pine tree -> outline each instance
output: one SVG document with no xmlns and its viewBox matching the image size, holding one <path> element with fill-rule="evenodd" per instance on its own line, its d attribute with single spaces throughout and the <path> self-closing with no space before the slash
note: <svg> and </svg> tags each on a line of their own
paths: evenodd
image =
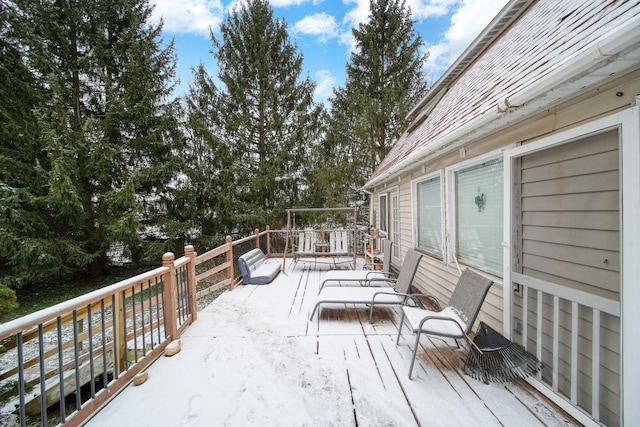
<svg viewBox="0 0 640 427">
<path fill-rule="evenodd" d="M 375 168 L 386 155 L 407 124 L 406 115 L 410 110 L 426 93 L 426 78 L 423 71 L 426 55 L 421 54 L 422 38 L 413 31 L 414 22 L 411 18 L 405 0 L 372 0 L 370 4 L 370 15 L 368 21 L 352 31 L 357 43 L 357 49 L 351 56 L 351 63 L 347 65 L 347 91 L 355 95 L 355 107 L 363 121 L 364 125 L 360 130 L 367 139 L 371 156 L 371 167 Z"/>
<path fill-rule="evenodd" d="M 200 238 L 223 237 L 231 233 L 236 226 L 233 204 L 235 199 L 236 186 L 234 182 L 233 163 L 229 148 L 224 139 L 224 132 L 218 119 L 220 113 L 219 90 L 201 62 L 196 69 L 192 69 L 193 79 L 186 97 L 187 111 L 187 146 L 183 156 L 185 160 L 185 181 L 181 187 L 183 196 L 190 201 L 184 205 L 190 206 L 190 216 L 194 229 L 199 230 Z"/>
<path fill-rule="evenodd" d="M 169 100 L 175 73 L 175 56 L 172 44 L 161 48 L 160 27 L 147 25 L 152 10 L 145 0 L 70 0 L 64 1 L 15 0 L 19 17 L 29 24 L 31 31 L 23 33 L 16 45 L 21 49 L 24 62 L 46 95 L 33 109 L 38 132 L 33 138 L 35 149 L 26 163 L 33 165 L 42 181 L 38 189 L 29 193 L 37 206 L 27 207 L 31 214 L 47 215 L 46 230 L 20 229 L 18 219 L 8 225 L 15 241 L 23 242 L 19 247 L 3 246 L 2 257 L 21 250 L 22 262 L 10 262 L 18 276 L 62 273 L 85 267 L 93 277 L 102 274 L 107 261 L 107 252 L 112 243 L 119 242 L 141 257 L 145 247 L 140 239 L 141 225 L 153 234 L 171 238 L 176 227 L 163 219 L 171 208 L 173 196 L 168 188 L 180 166 L 176 152 L 180 147 L 180 135 L 175 117 L 179 117 L 178 102 Z M 37 161 L 38 152 L 47 155 L 44 162 Z"/>
<path fill-rule="evenodd" d="M 221 26 L 222 41 L 213 40 L 219 71 L 218 76 L 224 87 L 219 94 L 220 103 L 219 118 L 234 166 L 236 189 L 234 205 L 239 229 L 251 229 L 261 222 L 284 216 L 284 208 L 299 205 L 303 184 L 303 171 L 309 146 L 319 139 L 319 122 L 323 109 L 312 100 L 314 85 L 309 78 L 301 79 L 303 59 L 296 46 L 289 41 L 286 23 L 275 18 L 267 0 L 249 0 L 247 4 L 233 11 Z"/>
<path fill-rule="evenodd" d="M 407 125 L 406 116 L 412 107 L 425 95 L 427 88 L 423 67 L 428 55 L 421 53 L 422 39 L 414 30 L 410 11 L 404 0 L 371 0 L 368 20 L 352 31 L 356 41 L 356 47 L 347 66 L 347 80 L 344 88 L 336 89 L 331 99 L 331 115 L 327 143 L 331 148 L 329 157 L 322 157 L 323 168 L 331 167 L 341 173 L 334 178 L 338 181 L 333 185 L 342 188 L 352 202 L 363 198 L 358 189 L 386 155 Z"/>
</svg>

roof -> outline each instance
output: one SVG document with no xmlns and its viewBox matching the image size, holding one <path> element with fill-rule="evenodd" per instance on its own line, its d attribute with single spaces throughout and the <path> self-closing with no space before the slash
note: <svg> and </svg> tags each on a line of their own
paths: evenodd
<svg viewBox="0 0 640 427">
<path fill-rule="evenodd" d="M 389 179 L 393 178 L 427 160 L 436 157 L 507 125 L 540 108 L 572 95 L 590 85 L 621 71 L 640 64 L 640 2 L 608 0 L 543 0 L 535 1 L 511 0 L 462 55 L 435 84 L 426 96 L 408 115 L 412 122 L 365 184 L 370 189 Z"/>
</svg>

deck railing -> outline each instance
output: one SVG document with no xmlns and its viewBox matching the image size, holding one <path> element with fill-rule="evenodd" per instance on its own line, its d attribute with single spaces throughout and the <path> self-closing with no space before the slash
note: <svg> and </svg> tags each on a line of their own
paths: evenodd
<svg viewBox="0 0 640 427">
<path fill-rule="evenodd" d="M 0 425 L 80 425 L 104 405 L 146 368 L 197 318 L 197 299 L 224 288 L 231 290 L 240 282 L 237 260 L 242 254 L 256 247 L 260 248 L 269 256 L 282 256 L 285 251 L 286 230 L 271 230 L 267 227 L 264 231 L 255 230 L 253 235 L 235 241 L 230 237 L 218 247 L 197 256 L 192 246 L 185 247 L 185 256 L 176 259 L 172 253 L 163 255 L 162 266 L 79 297 L 0 325 L 0 386 L 3 396 Z"/>
<path fill-rule="evenodd" d="M 512 271 L 513 283 L 519 287 L 514 307 L 515 328 L 514 333 L 521 336 L 520 344 L 544 362 L 546 368 L 529 382 L 587 425 L 592 419 L 607 424 L 606 420 L 617 419 L 620 405 L 620 391 L 614 386 L 620 383 L 619 371 L 610 367 L 620 365 L 620 302 L 572 288 L 557 285 Z M 545 393 L 547 388 L 552 390 L 553 394 Z M 580 408 L 581 413 L 576 412 L 573 408 Z"/>
</svg>

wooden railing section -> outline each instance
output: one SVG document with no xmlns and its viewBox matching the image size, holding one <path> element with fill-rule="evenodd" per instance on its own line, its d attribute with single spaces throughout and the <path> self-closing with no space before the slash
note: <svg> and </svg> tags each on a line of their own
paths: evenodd
<svg viewBox="0 0 640 427">
<path fill-rule="evenodd" d="M 247 244 L 260 248 L 260 240 L 269 240 L 269 229 L 260 233 L 257 229 L 254 235 L 234 242 L 229 236 L 223 245 L 198 256 L 192 246 L 185 247 L 185 255 L 177 260 L 172 253 L 165 254 L 160 267 L 71 300 L 0 325 L 0 385 L 3 390 L 14 390 L 15 396 L 0 404 L 16 406 L 14 425 L 78 425 L 87 419 L 162 354 L 167 345 L 178 337 L 197 317 L 196 298 L 224 287 L 232 289 L 237 283 L 234 264 L 240 254 L 234 255 L 234 249 Z M 196 289 L 199 282 L 204 282 L 203 289 Z M 270 243 L 266 243 L 264 249 L 268 250 Z"/>
<path fill-rule="evenodd" d="M 103 406 L 162 354 L 166 347 L 197 319 L 197 299 L 224 288 L 231 290 L 241 281 L 237 268 L 237 258 L 248 250 L 259 247 L 269 256 L 282 256 L 285 251 L 286 230 L 271 230 L 267 227 L 265 231 L 254 230 L 253 235 L 237 240 L 227 237 L 224 244 L 200 255 L 196 254 L 193 246 L 185 246 L 185 256 L 175 259 L 173 252 L 163 255 L 162 266 L 79 297 L 0 325 L 0 390 L 14 390 L 14 397 L 0 403 L 4 407 L 16 405 L 16 412 L 8 425 L 80 425 Z M 0 425 L 5 425 L 7 420 L 0 418 Z"/>
</svg>

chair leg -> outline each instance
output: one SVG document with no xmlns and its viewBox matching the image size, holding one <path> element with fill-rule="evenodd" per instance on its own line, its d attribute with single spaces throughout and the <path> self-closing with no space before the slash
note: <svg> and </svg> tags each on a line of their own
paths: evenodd
<svg viewBox="0 0 640 427">
<path fill-rule="evenodd" d="M 317 303 L 314 307 L 314 308 L 311 314 L 309 319 L 310 321 L 313 320 L 314 315 L 316 312 L 318 308 L 321 303 Z"/>
<path fill-rule="evenodd" d="M 398 329 L 398 334 L 396 342 L 396 346 L 397 345 L 399 344 L 399 340 L 401 335 L 401 331 L 404 323 L 405 315 L 404 310 L 403 310 L 400 322 Z"/>
<path fill-rule="evenodd" d="M 416 334 L 416 338 L 414 346 L 412 359 L 410 365 L 408 377 L 411 381 L 412 377 L 412 373 L 415 362 L 417 356 L 417 352 L 419 345 L 419 341 L 421 333 L 419 329 Z"/>
</svg>

